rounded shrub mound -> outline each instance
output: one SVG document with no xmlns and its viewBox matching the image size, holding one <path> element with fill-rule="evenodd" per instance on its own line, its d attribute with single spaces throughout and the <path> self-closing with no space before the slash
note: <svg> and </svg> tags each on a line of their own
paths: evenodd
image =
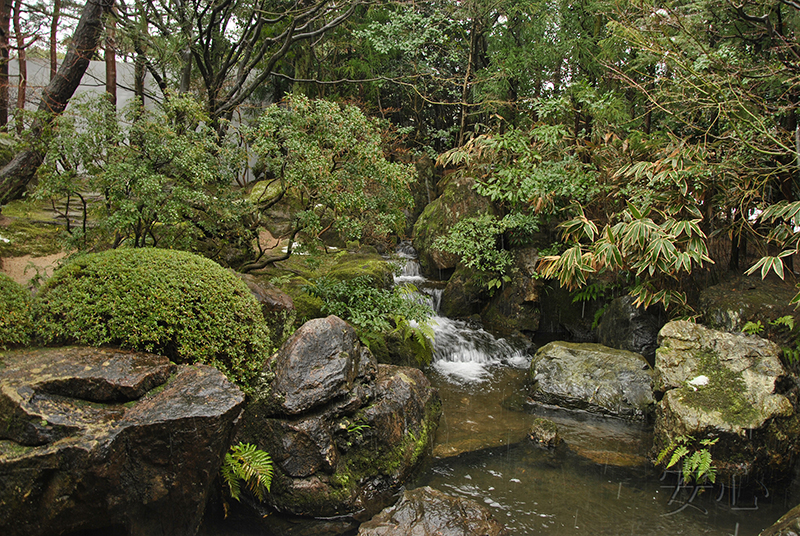
<svg viewBox="0 0 800 536">
<path fill-rule="evenodd" d="M 5 274 L 0 273 L 0 349 L 5 349 L 11 346 L 26 345 L 30 343 L 33 325 L 32 314 L 32 297 L 29 291 Z"/>
<path fill-rule="evenodd" d="M 83 256 L 57 270 L 40 291 L 36 301 L 37 332 L 45 344 L 117 345 L 121 347 L 163 354 L 177 363 L 206 363 L 216 367 L 241 386 L 246 387 L 258 372 L 270 349 L 269 333 L 258 304 L 245 284 L 233 274 L 212 261 L 187 252 L 148 248 L 114 250 Z"/>
</svg>

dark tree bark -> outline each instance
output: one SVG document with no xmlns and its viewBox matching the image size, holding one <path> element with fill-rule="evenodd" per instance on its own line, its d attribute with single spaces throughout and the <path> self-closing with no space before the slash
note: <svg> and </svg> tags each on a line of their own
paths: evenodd
<svg viewBox="0 0 800 536">
<path fill-rule="evenodd" d="M 74 34 L 66 56 L 57 74 L 44 89 L 38 110 L 43 113 L 44 118 L 37 118 L 31 126 L 29 134 L 31 139 L 38 140 L 46 128 L 56 117 L 64 111 L 70 99 L 79 85 L 91 58 L 101 41 L 104 25 L 104 17 L 112 8 L 115 0 L 87 0 L 80 20 Z M 44 159 L 45 153 L 43 147 L 34 146 L 17 154 L 14 159 L 0 171 L 0 206 L 21 195 Z"/>
<path fill-rule="evenodd" d="M 8 70 L 9 60 L 10 25 L 12 6 L 13 0 L 0 0 L 0 127 L 4 127 L 8 124 L 9 90 Z"/>
<path fill-rule="evenodd" d="M 115 44 L 116 32 L 116 25 L 114 19 L 110 17 L 107 26 L 107 32 L 105 40 L 105 47 L 104 56 L 106 71 L 106 93 L 111 103 L 116 107 L 117 101 L 117 78 Z"/>
<path fill-rule="evenodd" d="M 57 72 L 57 34 L 58 24 L 60 16 L 61 0 L 54 0 L 53 13 L 51 22 L 50 31 L 49 56 L 50 54 L 50 81 L 54 78 Z"/>
<path fill-rule="evenodd" d="M 15 0 L 14 4 L 13 23 L 17 45 L 19 80 L 17 90 L 17 98 L 15 120 L 17 133 L 21 134 L 23 130 L 23 114 L 25 105 L 27 84 L 27 68 L 26 49 L 32 41 L 25 42 L 25 36 L 23 33 L 20 20 L 22 5 L 22 0 Z"/>
</svg>

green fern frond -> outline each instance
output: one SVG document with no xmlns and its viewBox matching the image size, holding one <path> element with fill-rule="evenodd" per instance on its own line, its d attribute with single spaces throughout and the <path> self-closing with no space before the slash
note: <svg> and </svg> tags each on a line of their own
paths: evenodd
<svg viewBox="0 0 800 536">
<path fill-rule="evenodd" d="M 241 493 L 240 480 L 244 481 L 259 501 L 263 501 L 265 492 L 269 492 L 273 474 L 273 468 L 272 461 L 268 453 L 259 449 L 255 445 L 241 442 L 237 445 L 233 446 L 225 456 L 224 463 L 220 470 L 224 481 L 228 484 L 231 497 L 238 500 Z"/>
</svg>

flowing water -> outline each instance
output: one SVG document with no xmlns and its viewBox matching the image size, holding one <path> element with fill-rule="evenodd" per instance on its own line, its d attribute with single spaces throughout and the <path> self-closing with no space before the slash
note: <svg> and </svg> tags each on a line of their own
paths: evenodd
<svg viewBox="0 0 800 536">
<path fill-rule="evenodd" d="M 671 536 L 675 535 L 756 536 L 800 502 L 800 477 L 797 473 L 772 488 L 741 489 L 735 482 L 713 487 L 693 488 L 679 486 L 677 474 L 659 475 L 646 459 L 652 440 L 651 427 L 582 413 L 541 409 L 528 402 L 527 372 L 532 348 L 522 341 L 499 339 L 467 322 L 437 316 L 432 319 L 436 336 L 434 361 L 427 374 L 443 400 L 443 412 L 431 461 L 410 487 L 429 485 L 448 494 L 469 498 L 486 505 L 507 526 L 511 535 Z M 235 513 L 223 523 L 205 523 L 200 536 L 310 535 L 323 536 L 343 534 L 336 520 L 301 520 L 273 515 L 256 524 L 249 513 L 237 522 Z M 419 290 L 416 299 L 426 300 L 436 311 L 441 300 L 441 287 L 426 280 L 421 274 L 412 248 L 406 246 L 398 252 L 408 260 L 397 284 L 413 283 Z M 564 442 L 555 449 L 543 449 L 527 439 L 529 429 L 536 414 L 556 422 Z"/>
<path fill-rule="evenodd" d="M 787 478 L 781 486 L 742 489 L 734 482 L 724 486 L 693 488 L 679 486 L 677 474 L 658 474 L 647 459 L 653 432 L 649 426 L 581 413 L 537 408 L 527 400 L 527 375 L 532 350 L 520 341 L 500 339 L 469 323 L 436 316 L 432 320 L 436 336 L 434 362 L 428 375 L 443 399 L 443 414 L 438 432 L 432 463 L 412 487 L 428 485 L 450 494 L 467 497 L 487 505 L 514 535 L 606 535 L 667 536 L 672 534 L 755 536 L 800 502 L 800 478 Z M 563 443 L 555 449 L 543 449 L 526 438 L 535 415 L 545 416 L 557 423 Z M 441 299 L 441 290 L 430 286 L 421 275 L 411 250 L 399 251 L 409 260 L 397 283 L 412 282 L 435 309 Z"/>
</svg>

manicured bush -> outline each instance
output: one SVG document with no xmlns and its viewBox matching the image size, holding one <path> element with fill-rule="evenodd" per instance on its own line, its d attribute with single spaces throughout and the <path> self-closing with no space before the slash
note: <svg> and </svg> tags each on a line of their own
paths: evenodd
<svg viewBox="0 0 800 536">
<path fill-rule="evenodd" d="M 38 335 L 47 343 L 75 343 L 91 345 L 113 345 L 166 355 L 177 363 L 206 363 L 216 367 L 245 389 L 259 370 L 270 349 L 269 332 L 257 302 L 245 284 L 233 274 L 212 261 L 187 252 L 147 248 L 114 250 L 83 256 L 57 270 L 40 291 L 36 301 Z"/>
<path fill-rule="evenodd" d="M 33 325 L 32 318 L 32 298 L 30 292 L 5 274 L 0 273 L 0 348 L 5 349 L 12 346 L 29 344 Z"/>
</svg>

